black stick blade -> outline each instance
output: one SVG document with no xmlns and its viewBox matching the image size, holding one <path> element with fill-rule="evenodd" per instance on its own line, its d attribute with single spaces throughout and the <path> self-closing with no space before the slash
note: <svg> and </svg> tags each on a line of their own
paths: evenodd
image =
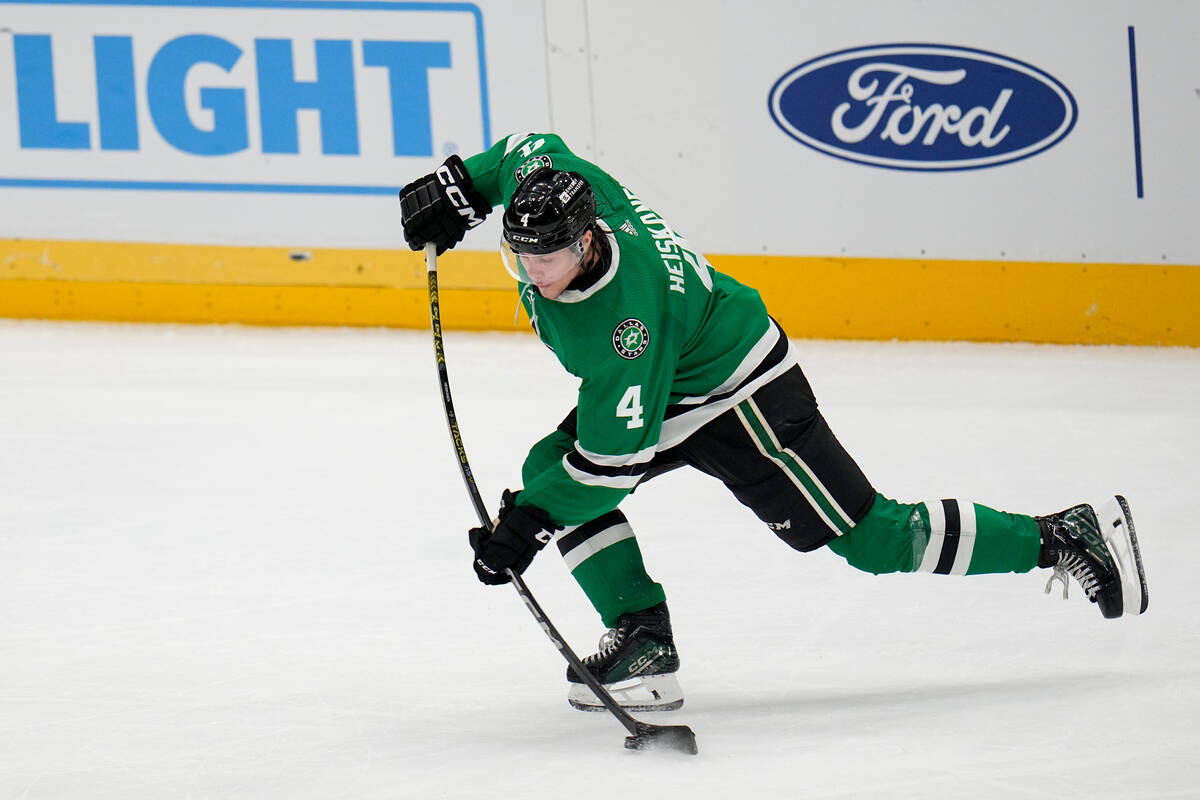
<svg viewBox="0 0 1200 800">
<path fill-rule="evenodd" d="M 661 726 L 638 722 L 636 734 L 626 737 L 625 748 L 640 751 L 650 749 L 669 749 L 694 755 L 698 754 L 698 748 L 694 732 L 686 725 Z"/>
</svg>

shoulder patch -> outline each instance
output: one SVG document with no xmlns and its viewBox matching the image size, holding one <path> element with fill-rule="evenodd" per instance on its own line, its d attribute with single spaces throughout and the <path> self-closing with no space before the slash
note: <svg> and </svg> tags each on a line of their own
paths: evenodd
<svg viewBox="0 0 1200 800">
<path fill-rule="evenodd" d="M 621 357 L 630 360 L 637 358 L 646 350 L 649 342 L 649 332 L 647 326 L 635 318 L 627 318 L 618 324 L 613 332 L 612 339 L 614 348 Z"/>
<path fill-rule="evenodd" d="M 519 166 L 515 172 L 515 176 L 518 183 L 522 182 L 524 178 L 534 171 L 542 167 L 548 167 L 552 166 L 552 161 L 550 157 L 545 155 L 540 155 L 528 159 Z"/>
</svg>

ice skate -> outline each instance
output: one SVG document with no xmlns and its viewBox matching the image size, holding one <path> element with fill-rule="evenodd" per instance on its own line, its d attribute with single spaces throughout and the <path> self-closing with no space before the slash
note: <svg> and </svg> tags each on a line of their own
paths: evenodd
<svg viewBox="0 0 1200 800">
<path fill-rule="evenodd" d="M 1082 504 L 1052 515 L 1036 518 L 1043 542 L 1039 566 L 1053 568 L 1054 572 L 1046 584 L 1047 594 L 1055 580 L 1061 580 L 1066 598 L 1068 573 L 1078 582 L 1090 600 L 1098 605 L 1105 619 L 1144 613 L 1148 605 L 1148 594 L 1140 551 L 1128 503 L 1118 494 L 1097 513 L 1090 504 Z"/>
<path fill-rule="evenodd" d="M 583 659 L 584 665 L 605 687 L 620 706 L 631 711 L 675 710 L 682 706 L 683 695 L 675 674 L 679 667 L 679 657 L 675 648 L 666 603 L 661 603 L 647 610 L 620 615 L 615 628 L 609 630 L 600 640 L 599 652 Z M 574 708 L 587 711 L 603 710 L 603 705 L 572 668 L 568 667 L 567 678 L 570 684 L 568 702 Z"/>
</svg>

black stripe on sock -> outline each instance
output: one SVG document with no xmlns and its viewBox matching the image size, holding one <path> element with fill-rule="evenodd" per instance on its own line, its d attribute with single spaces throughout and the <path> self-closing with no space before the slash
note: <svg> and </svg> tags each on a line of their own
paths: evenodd
<svg viewBox="0 0 1200 800">
<path fill-rule="evenodd" d="M 617 525 L 627 522 L 625 515 L 619 510 L 614 510 L 579 526 L 574 530 L 558 539 L 557 544 L 561 554 L 565 555 L 585 541 Z"/>
<path fill-rule="evenodd" d="M 937 565 L 933 571 L 936 574 L 948 575 L 952 570 L 959 545 L 961 530 L 961 524 L 960 513 L 957 501 L 953 499 L 942 499 L 946 527 L 942 549 Z"/>
</svg>

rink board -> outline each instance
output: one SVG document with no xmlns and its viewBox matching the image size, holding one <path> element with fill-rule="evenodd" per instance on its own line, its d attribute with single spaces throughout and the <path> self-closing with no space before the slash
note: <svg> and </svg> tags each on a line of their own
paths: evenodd
<svg viewBox="0 0 1200 800">
<path fill-rule="evenodd" d="M 716 267 L 759 289 L 771 311 L 792 336 L 818 338 L 1061 342 L 1065 343 L 1200 345 L 1200 319 L 1193 300 L 1200 295 L 1200 269 L 1180 265 L 1055 263 L 713 255 Z M 270 248 L 34 241 L 0 242 L 0 317 L 163 322 L 423 327 L 430 324 L 424 258 L 410 251 Z M 444 324 L 449 328 L 485 330 L 528 330 L 513 287 L 494 252 L 450 252 L 440 259 L 439 273 Z"/>
<path fill-rule="evenodd" d="M 512 132 L 556 131 L 576 153 L 604 167 L 723 270 L 758 288 L 793 335 L 838 338 L 1007 340 L 1200 345 L 1200 240 L 1193 221 L 1200 202 L 1198 4 L 1080 0 L 962 3 L 951 0 L 855 0 L 853 14 L 826 0 L 764 0 L 735 10 L 718 0 L 649 4 L 635 0 L 485 0 L 441 3 L 376 0 L 0 0 L 0 229 L 0 315 L 9 317 L 317 325 L 427 325 L 422 265 L 404 249 L 395 194 L 406 181 L 434 170 L 450 152 L 469 156 Z M 494 255 L 501 235 L 495 213 L 444 260 L 449 327 L 503 330 L 526 327 Z"/>
</svg>

